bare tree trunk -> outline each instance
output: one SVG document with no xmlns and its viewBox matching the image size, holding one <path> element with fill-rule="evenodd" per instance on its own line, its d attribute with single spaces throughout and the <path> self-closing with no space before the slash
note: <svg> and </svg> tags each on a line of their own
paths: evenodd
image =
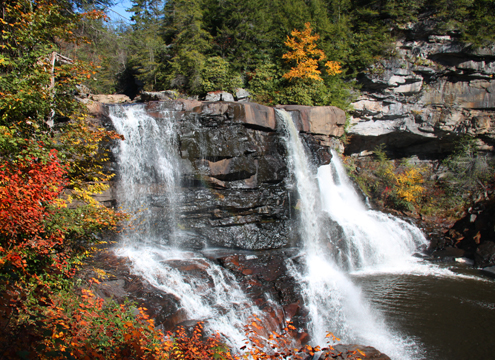
<svg viewBox="0 0 495 360">
<path fill-rule="evenodd" d="M 50 95 L 52 101 L 50 105 L 51 109 L 46 122 L 47 126 L 51 129 L 54 125 L 54 118 L 55 114 L 54 105 L 54 99 L 56 94 L 55 83 L 55 65 L 56 61 L 63 62 L 61 63 L 69 64 L 73 63 L 73 60 L 69 58 L 57 53 L 58 52 L 53 51 L 50 56 L 48 60 L 49 60 L 51 65 L 50 72 L 50 84 L 48 88 Z"/>
</svg>

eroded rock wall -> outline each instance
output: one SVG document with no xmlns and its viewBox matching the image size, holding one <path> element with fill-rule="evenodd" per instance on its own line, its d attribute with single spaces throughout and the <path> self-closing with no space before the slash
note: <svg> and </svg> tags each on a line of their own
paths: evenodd
<svg viewBox="0 0 495 360">
<path fill-rule="evenodd" d="M 180 233 L 178 245 L 187 249 L 201 249 L 207 247 L 221 247 L 252 250 L 276 249 L 298 245 L 299 240 L 296 225 L 298 214 L 297 206 L 298 196 L 289 173 L 283 126 L 277 117 L 275 108 L 247 102 L 207 102 L 179 99 L 144 103 L 147 113 L 159 121 L 164 116 L 174 116 L 178 140 L 178 153 L 181 160 L 181 198 L 177 208 Z M 335 137 L 342 135 L 346 117 L 343 111 L 334 107 L 285 106 L 286 110 L 292 115 L 310 154 L 313 167 L 328 163 L 331 158 L 329 147 L 338 142 Z M 153 195 L 155 211 L 167 211 L 164 204 L 160 204 L 161 194 L 157 193 Z M 115 202 L 110 192 L 105 195 L 108 202 Z M 105 126 L 111 127 L 111 120 L 106 117 Z M 103 112 L 104 107 L 98 106 L 96 111 Z"/>
<path fill-rule="evenodd" d="M 346 154 L 366 154 L 380 144 L 384 143 L 389 151 L 399 157 L 416 155 L 427 160 L 441 157 L 452 150 L 454 141 L 459 135 L 466 134 L 477 137 L 480 147 L 486 151 L 492 151 L 495 141 L 495 47 L 473 50 L 448 36 L 441 36 L 423 30 L 429 27 L 420 25 L 415 26 L 422 31 L 412 28 L 402 34 L 402 38 L 395 45 L 395 57 L 380 61 L 357 79 L 363 84 L 362 95 L 354 104 L 349 132 L 351 136 L 350 144 L 346 148 Z"/>
</svg>

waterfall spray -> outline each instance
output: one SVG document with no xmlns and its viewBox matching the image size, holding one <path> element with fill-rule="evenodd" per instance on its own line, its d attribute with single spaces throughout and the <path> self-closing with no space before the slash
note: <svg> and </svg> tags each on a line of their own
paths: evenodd
<svg viewBox="0 0 495 360">
<path fill-rule="evenodd" d="M 411 357 L 408 341 L 388 329 L 381 315 L 365 301 L 358 287 L 354 285 L 346 269 L 339 267 L 339 258 L 336 262 L 332 256 L 332 250 L 339 241 L 349 243 L 350 253 L 344 254 L 340 258 L 351 257 L 344 262 L 352 264 L 352 270 L 368 262 L 354 260 L 357 256 L 359 260 L 376 251 L 374 241 L 367 238 L 367 234 L 354 235 L 351 220 L 343 225 L 343 239 L 331 239 L 328 235 L 331 231 L 324 218 L 329 216 L 339 223 L 354 215 L 359 219 L 354 222 L 359 223 L 362 215 L 367 211 L 355 192 L 351 191 L 341 168 L 333 162 L 334 170 L 338 170 L 339 179 L 329 177 L 330 167 L 321 167 L 318 171 L 318 181 L 310 166 L 310 161 L 306 155 L 303 143 L 289 113 L 283 110 L 277 110 L 277 114 L 286 129 L 286 145 L 288 150 L 290 167 L 296 182 L 300 204 L 300 235 L 304 243 L 304 254 L 306 265 L 305 273 L 300 273 L 293 267 L 292 275 L 299 281 L 303 289 L 303 296 L 311 318 L 309 329 L 314 343 L 324 344 L 326 331 L 331 331 L 345 342 L 368 344 L 377 348 L 395 358 L 406 359 Z M 409 243 L 414 236 L 399 237 L 410 229 L 402 221 L 391 220 L 404 232 L 394 229 L 391 236 L 399 236 L 395 241 Z M 341 218 L 334 215 L 340 211 L 338 207 L 345 200 L 336 198 L 343 185 L 346 191 L 351 193 Z M 385 219 L 391 219 L 384 215 L 367 215 L 367 222 L 377 222 L 372 231 L 381 228 L 380 220 L 388 226 L 392 226 Z M 403 258 L 412 256 L 414 246 L 406 245 Z M 379 263 L 384 256 L 380 253 L 372 263 Z M 355 251 L 355 248 L 363 249 L 369 244 L 367 251 Z M 362 245 L 353 244 L 358 240 L 366 244 Z M 351 209 L 360 209 L 353 214 Z"/>
<path fill-rule="evenodd" d="M 123 107 L 110 107 L 110 117 L 117 131 L 126 137 L 114 151 L 118 162 L 117 199 L 125 210 L 135 214 L 133 226 L 121 235 L 120 248 L 116 253 L 131 259 L 133 272 L 142 277 L 159 290 L 175 296 L 180 302 L 180 311 L 184 318 L 206 322 L 205 330 L 225 334 L 225 340 L 233 346 L 241 347 L 245 338 L 244 326 L 252 315 L 261 316 L 260 311 L 244 293 L 232 274 L 214 262 L 207 259 L 201 254 L 179 249 L 175 240 L 179 232 L 177 228 L 177 206 L 180 199 L 179 183 L 180 169 L 174 117 L 172 111 L 161 109 L 159 120 L 148 115 L 143 105 Z M 202 276 L 186 269 L 198 269 Z M 188 264 L 184 271 L 177 263 Z"/>
</svg>

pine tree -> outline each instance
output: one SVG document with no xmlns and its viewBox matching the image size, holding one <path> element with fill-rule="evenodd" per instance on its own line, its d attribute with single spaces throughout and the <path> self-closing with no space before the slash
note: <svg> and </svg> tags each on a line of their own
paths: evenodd
<svg viewBox="0 0 495 360">
<path fill-rule="evenodd" d="M 128 61 L 128 66 L 146 91 L 161 90 L 164 85 L 160 80 L 159 69 L 164 51 L 164 42 L 159 33 L 163 17 L 164 0 L 133 0 L 133 7 L 128 11 L 134 13 L 132 17 L 133 22 L 130 43 L 130 55 Z"/>
<path fill-rule="evenodd" d="M 166 58 L 163 64 L 164 77 L 167 83 L 173 88 L 193 94 L 198 94 L 202 93 L 202 80 L 201 73 L 204 67 L 207 56 L 211 51 L 212 45 L 211 46 L 212 37 L 203 27 L 203 0 L 169 0 L 165 7 L 165 20 L 162 28 L 163 38 L 166 44 L 167 48 Z"/>
<path fill-rule="evenodd" d="M 213 35 L 213 50 L 215 54 L 227 59 L 234 70 L 243 72 L 252 70 L 267 59 L 274 59 L 274 49 L 280 48 L 280 39 L 275 37 L 273 31 L 273 7 L 271 3 L 261 0 L 246 0 L 241 2 L 232 0 L 208 0 L 205 15 L 205 28 Z"/>
</svg>

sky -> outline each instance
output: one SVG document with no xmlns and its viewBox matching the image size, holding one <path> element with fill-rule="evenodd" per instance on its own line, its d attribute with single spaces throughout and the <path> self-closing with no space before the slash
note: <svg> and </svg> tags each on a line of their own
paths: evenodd
<svg viewBox="0 0 495 360">
<path fill-rule="evenodd" d="M 132 4 L 130 0 L 116 0 L 117 4 L 110 9 L 114 11 L 109 11 L 107 12 L 112 21 L 116 21 L 123 20 L 125 21 L 122 17 L 130 21 L 130 18 L 132 14 L 128 12 L 126 12 L 126 9 L 130 9 Z M 121 16 L 117 15 L 120 14 Z"/>
</svg>

